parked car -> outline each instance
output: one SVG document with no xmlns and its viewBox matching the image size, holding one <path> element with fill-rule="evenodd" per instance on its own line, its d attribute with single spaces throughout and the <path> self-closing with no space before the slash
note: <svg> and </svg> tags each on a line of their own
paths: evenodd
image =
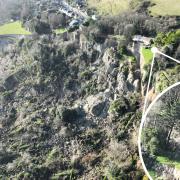
<svg viewBox="0 0 180 180">
<path fill-rule="evenodd" d="M 68 30 L 68 32 L 70 32 L 74 31 L 79 28 L 81 22 L 77 19 L 74 20 L 73 20 L 69 23 L 69 27 L 67 28 Z"/>
<path fill-rule="evenodd" d="M 80 25 L 80 21 L 77 19 L 73 20 L 69 23 L 70 28 L 71 27 L 78 26 Z"/>
</svg>

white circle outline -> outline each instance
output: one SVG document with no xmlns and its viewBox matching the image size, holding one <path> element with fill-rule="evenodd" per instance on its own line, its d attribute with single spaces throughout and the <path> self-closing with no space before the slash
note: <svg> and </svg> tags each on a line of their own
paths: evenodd
<svg viewBox="0 0 180 180">
<path fill-rule="evenodd" d="M 145 112 L 141 120 L 141 121 L 138 137 L 138 147 L 140 160 L 142 164 L 144 170 L 146 174 L 150 180 L 153 180 L 148 171 L 146 167 L 142 156 L 141 145 L 141 135 L 143 127 L 143 125 L 146 119 L 146 117 L 148 113 L 152 107 L 161 96 L 174 87 L 178 86 L 179 84 L 180 86 L 180 82 L 178 82 L 170 86 L 159 94 L 153 101 L 149 106 Z"/>
</svg>

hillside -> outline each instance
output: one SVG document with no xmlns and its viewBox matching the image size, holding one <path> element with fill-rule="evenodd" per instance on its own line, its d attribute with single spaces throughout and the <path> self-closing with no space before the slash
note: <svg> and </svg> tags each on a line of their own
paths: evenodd
<svg viewBox="0 0 180 180">
<path fill-rule="evenodd" d="M 21 40 L 17 44 L 13 45 L 12 50 L 8 50 L 1 54 L 0 98 L 0 142 L 1 146 L 0 153 L 0 178 L 25 179 L 32 179 L 45 180 L 54 179 L 58 180 L 65 179 L 111 179 L 115 178 L 140 179 L 145 175 L 139 161 L 137 145 L 137 139 L 138 129 L 141 117 L 141 105 L 142 101 L 141 88 L 141 84 L 146 85 L 147 74 L 140 70 L 138 59 L 135 58 L 133 53 L 118 47 L 116 43 L 120 43 L 118 39 L 111 45 L 112 39 L 107 36 L 105 45 L 92 39 L 88 40 L 89 35 L 87 35 L 88 29 L 83 32 L 79 31 L 73 33 L 69 33 L 68 36 L 60 35 L 56 37 L 52 35 L 45 35 L 29 39 Z M 178 66 L 170 64 L 166 61 L 166 70 L 162 65 L 163 59 L 158 58 L 159 64 L 159 69 L 155 71 L 154 78 L 154 84 L 157 88 L 156 93 L 164 88 L 174 81 L 180 79 Z M 170 81 L 162 81 L 164 72 Z M 150 67 L 147 65 L 145 71 Z M 91 49 L 87 48 L 91 45 Z"/>
<path fill-rule="evenodd" d="M 19 41 L 19 45 L 15 45 L 12 52 L 8 50 L 0 59 L 3 75 L 0 79 L 0 105 L 1 109 L 0 116 L 0 142 L 2 145 L 0 151 L 0 178 L 35 179 L 82 179 L 124 177 L 135 177 L 139 178 L 143 176 L 143 171 L 137 167 L 138 156 L 136 143 L 137 135 L 137 129 L 140 118 L 139 104 L 141 100 L 138 91 L 140 78 L 138 70 L 134 71 L 137 63 L 127 59 L 120 60 L 118 54 L 112 48 L 107 46 L 106 50 L 101 49 L 97 52 L 96 47 L 99 43 L 95 43 L 93 48 L 89 51 L 86 47 L 92 43 L 86 40 L 82 45 L 81 39 L 75 39 L 70 35 L 67 39 L 63 39 L 63 35 L 55 38 L 48 36 L 44 36 L 34 40 Z M 129 75 L 126 74 L 127 70 Z"/>
<path fill-rule="evenodd" d="M 87 8 L 85 4 L 68 4 L 64 2 L 63 6 L 58 0 L 51 1 L 39 0 L 36 6 L 32 3 L 25 5 L 21 14 L 19 10 L 23 7 L 19 3 L 17 11 L 12 10 L 4 24 L 0 27 L 1 31 L 5 27 L 0 38 L 0 179 L 33 180 L 97 180 L 146 179 L 138 154 L 137 139 L 142 113 L 145 91 L 147 86 L 148 76 L 152 59 L 151 47 L 156 46 L 163 52 L 175 58 L 180 59 L 180 42 L 179 19 L 175 17 L 153 17 L 144 12 L 144 6 L 139 6 L 136 11 L 129 11 L 119 15 L 90 17 L 95 14 L 92 9 Z M 152 97 L 158 94 L 170 85 L 180 80 L 180 66 L 164 57 L 158 55 L 155 60 L 155 67 L 153 71 L 153 80 L 150 86 Z M 13 29 L 15 34 L 20 30 L 28 32 L 24 29 L 31 31 L 31 36 L 24 35 L 18 38 L 5 35 Z M 128 5 L 125 0 L 114 1 L 117 7 L 123 2 L 123 11 L 127 9 Z M 150 39 L 147 43 L 133 40 L 135 36 L 145 40 Z M 8 24 L 12 16 L 15 23 Z M 115 14 L 119 9 L 114 6 Z M 107 6 L 105 12 L 109 11 Z M 7 0 L 8 3 L 14 0 Z"/>
</svg>

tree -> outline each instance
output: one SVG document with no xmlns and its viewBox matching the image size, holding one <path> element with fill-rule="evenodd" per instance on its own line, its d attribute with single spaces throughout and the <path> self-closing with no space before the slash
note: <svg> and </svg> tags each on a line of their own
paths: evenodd
<svg viewBox="0 0 180 180">
<path fill-rule="evenodd" d="M 31 12 L 32 6 L 30 2 L 26 1 L 26 2 L 22 4 L 22 8 L 21 15 L 20 15 L 22 20 L 24 21 L 25 19 L 25 21 L 29 19 L 28 18 L 31 16 Z"/>
<path fill-rule="evenodd" d="M 176 59 L 180 59 L 180 45 L 179 45 L 176 51 L 175 56 Z"/>
<path fill-rule="evenodd" d="M 127 39 L 130 41 L 131 37 L 135 34 L 135 26 L 132 24 L 127 24 L 124 29 L 124 35 L 126 38 Z"/>
<path fill-rule="evenodd" d="M 60 25 L 61 21 L 61 20 L 58 14 L 54 13 L 52 13 L 48 16 L 49 20 L 49 23 L 50 25 L 53 29 L 56 28 Z"/>
<path fill-rule="evenodd" d="M 49 24 L 45 22 L 43 22 L 37 19 L 31 19 L 33 20 L 29 21 L 27 25 L 31 32 L 34 32 L 38 34 L 49 34 L 51 33 L 51 29 Z"/>
<path fill-rule="evenodd" d="M 163 106 L 159 114 L 158 115 L 160 119 L 159 123 L 162 123 L 167 131 L 166 140 L 166 145 L 168 145 L 172 135 L 173 129 L 177 129 L 176 130 L 180 128 L 179 126 L 180 120 L 180 100 L 178 96 L 172 96 L 170 93 L 170 95 L 167 102 L 163 104 Z M 176 92 L 175 94 L 177 94 Z"/>
<path fill-rule="evenodd" d="M 164 146 L 165 146 L 169 145 L 173 130 L 177 130 L 177 132 L 180 128 L 179 126 L 180 122 L 180 92 L 176 91 L 179 89 L 176 87 L 177 89 L 175 90 L 173 89 L 164 94 L 160 101 L 156 103 L 157 105 L 151 110 L 150 115 L 148 115 L 149 120 L 148 125 L 152 127 L 161 132 L 161 138 L 159 138 L 164 140 Z"/>
<path fill-rule="evenodd" d="M 151 109 L 151 110 L 146 118 L 146 122 L 144 126 L 145 126 L 142 132 L 142 139 L 143 145 L 145 149 L 146 150 L 152 154 L 157 155 L 166 152 L 168 147 L 170 147 L 173 137 L 173 133 L 174 131 L 179 132 L 180 128 L 179 123 L 180 125 L 180 92 L 178 87 L 174 88 L 176 89 L 172 89 L 167 92 L 162 96 L 160 100 L 157 101 Z"/>
</svg>

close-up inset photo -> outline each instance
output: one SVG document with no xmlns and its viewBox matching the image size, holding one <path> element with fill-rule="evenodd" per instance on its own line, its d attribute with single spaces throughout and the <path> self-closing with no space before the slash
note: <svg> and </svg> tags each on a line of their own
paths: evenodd
<svg viewBox="0 0 180 180">
<path fill-rule="evenodd" d="M 144 168 L 146 169 L 147 173 L 152 180 L 156 179 L 171 180 L 180 178 L 180 83 L 177 84 L 169 88 L 162 93 L 156 99 L 149 107 L 147 111 L 143 120 L 143 125 L 141 131 L 140 138 L 141 148 L 141 153 L 144 164 Z"/>
</svg>

